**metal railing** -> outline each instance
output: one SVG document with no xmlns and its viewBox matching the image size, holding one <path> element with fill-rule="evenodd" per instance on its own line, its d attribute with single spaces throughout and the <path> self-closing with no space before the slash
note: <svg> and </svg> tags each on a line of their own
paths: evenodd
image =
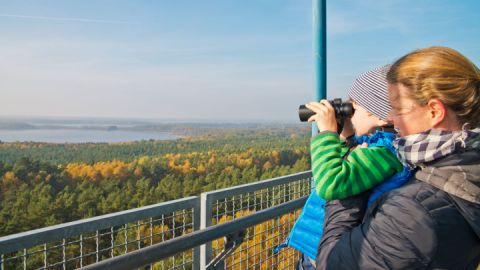
<svg viewBox="0 0 480 270">
<path fill-rule="evenodd" d="M 182 238 L 197 231 L 201 231 L 217 225 L 251 215 L 307 196 L 310 192 L 311 171 L 299 173 L 205 193 L 198 197 L 191 197 L 59 225 L 8 236 L 0 238 L 0 269 L 70 269 L 83 267 L 126 254 L 147 250 L 156 244 Z M 290 211 L 276 212 L 276 216 L 264 222 L 244 228 L 244 240 L 232 253 L 225 257 L 225 269 L 291 269 L 294 262 L 298 259 L 298 255 L 294 250 L 286 248 L 278 253 L 274 253 L 274 248 L 285 240 L 299 212 L 301 206 Z M 149 262 L 150 269 L 204 269 L 212 259 L 223 252 L 225 245 L 223 237 L 229 233 L 220 232 L 220 238 L 207 240 L 203 246 L 179 250 L 169 257 Z"/>
<path fill-rule="evenodd" d="M 198 197 L 190 197 L 181 199 L 134 209 L 96 217 L 20 233 L 0 238 L 0 269 L 71 269 L 78 268 L 139 249 L 183 235 L 199 229 L 199 218 L 200 206 Z M 177 266 L 196 267 L 194 262 L 198 262 L 199 248 L 183 252 L 176 257 L 168 258 L 156 264 L 164 268 L 173 268 Z"/>
<path fill-rule="evenodd" d="M 209 192 L 201 194 L 201 228 L 205 228 L 244 216 L 290 201 L 306 196 L 310 193 L 311 177 L 311 172 L 304 172 L 244 185 Z M 255 269 L 263 264 L 274 263 L 273 251 L 275 246 L 283 243 L 300 211 L 295 211 L 288 213 L 283 213 L 275 218 L 261 224 L 248 228 L 245 240 L 235 252 L 226 258 L 226 269 Z M 201 265 L 205 266 L 224 249 L 225 244 L 223 237 L 201 246 Z M 283 249 L 292 253 L 287 254 L 283 252 L 274 258 L 286 256 L 295 260 L 297 255 L 292 249 Z"/>
<path fill-rule="evenodd" d="M 202 230 L 142 249 L 95 264 L 85 267 L 86 270 L 96 270 L 113 269 L 124 270 L 138 268 L 157 260 L 170 256 L 180 251 L 192 248 L 225 235 L 229 242 L 232 243 L 230 250 L 235 250 L 245 237 L 245 232 L 248 228 L 277 217 L 283 213 L 295 211 L 303 206 L 308 198 L 304 197 L 299 199 L 294 200 L 269 208 L 262 210 L 247 216 L 241 217 L 235 220 L 212 226 Z M 273 263 L 265 264 L 259 264 L 253 269 L 290 269 L 294 264 L 286 262 L 289 264 L 277 264 Z M 225 263 L 216 264 L 211 263 L 206 269 L 225 269 Z M 234 269 L 250 269 L 246 267 L 237 267 Z M 218 259 L 213 262 L 220 262 Z"/>
</svg>

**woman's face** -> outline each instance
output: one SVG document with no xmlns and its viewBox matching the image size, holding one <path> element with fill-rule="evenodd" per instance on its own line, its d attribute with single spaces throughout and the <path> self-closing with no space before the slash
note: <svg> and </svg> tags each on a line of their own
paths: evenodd
<svg viewBox="0 0 480 270">
<path fill-rule="evenodd" d="M 389 114 L 388 119 L 393 122 L 394 126 L 398 131 L 398 132 L 401 137 L 419 133 L 432 128 L 430 120 L 428 116 L 428 111 L 425 106 L 421 106 L 413 99 L 408 96 L 409 90 L 402 84 L 388 84 L 389 99 L 391 104 L 392 109 Z"/>
</svg>

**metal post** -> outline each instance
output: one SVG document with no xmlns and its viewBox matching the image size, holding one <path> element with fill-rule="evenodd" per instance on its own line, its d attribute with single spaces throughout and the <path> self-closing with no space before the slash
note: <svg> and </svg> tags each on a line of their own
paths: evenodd
<svg viewBox="0 0 480 270">
<path fill-rule="evenodd" d="M 327 69 L 326 64 L 327 60 L 326 27 L 326 0 L 312 0 L 313 20 L 313 48 L 315 71 L 314 75 L 315 85 L 315 100 L 317 101 L 326 98 L 326 87 L 327 79 L 326 75 Z M 315 136 L 318 132 L 317 126 L 314 122 L 312 125 L 312 136 Z"/>
<path fill-rule="evenodd" d="M 207 193 L 202 193 L 200 197 L 201 199 L 200 204 L 201 212 L 200 229 L 202 230 L 207 228 L 212 225 L 212 216 L 211 199 Z M 206 269 L 206 267 L 212 259 L 212 242 L 207 243 L 200 246 L 200 269 Z"/>
<path fill-rule="evenodd" d="M 200 198 L 196 200 L 196 203 L 193 209 L 193 231 L 197 231 L 200 230 L 201 224 L 201 219 L 202 215 L 200 202 Z M 193 250 L 193 264 L 192 266 L 193 270 L 200 270 L 200 264 L 201 256 L 200 247 L 195 247 Z"/>
</svg>

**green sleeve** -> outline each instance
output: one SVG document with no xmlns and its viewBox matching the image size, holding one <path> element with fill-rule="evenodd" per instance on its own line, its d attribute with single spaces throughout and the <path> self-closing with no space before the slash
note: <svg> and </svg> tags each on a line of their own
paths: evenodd
<svg viewBox="0 0 480 270">
<path fill-rule="evenodd" d="M 312 171 L 314 179 L 315 188 L 319 196 L 327 200 L 340 199 L 346 198 L 360 193 L 373 187 L 398 171 L 402 170 L 402 166 L 394 154 L 384 147 L 355 148 L 345 160 L 343 157 L 348 151 L 347 147 L 336 133 L 324 133 L 314 137 L 311 141 Z"/>
</svg>

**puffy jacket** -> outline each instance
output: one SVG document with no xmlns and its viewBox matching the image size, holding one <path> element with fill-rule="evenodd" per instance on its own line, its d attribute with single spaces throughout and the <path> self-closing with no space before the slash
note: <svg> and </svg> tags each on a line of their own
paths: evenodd
<svg viewBox="0 0 480 270">
<path fill-rule="evenodd" d="M 478 149 L 448 156 L 416 172 L 414 177 L 404 186 L 387 193 L 367 208 L 368 192 L 349 199 L 329 201 L 325 207 L 325 215 L 324 232 L 318 249 L 316 269 L 476 269 L 480 261 L 480 170 L 480 153 Z M 454 187 L 456 195 L 452 195 L 451 179 L 461 179 L 462 184 Z M 431 180 L 445 180 L 443 186 L 426 183 Z"/>
</svg>

